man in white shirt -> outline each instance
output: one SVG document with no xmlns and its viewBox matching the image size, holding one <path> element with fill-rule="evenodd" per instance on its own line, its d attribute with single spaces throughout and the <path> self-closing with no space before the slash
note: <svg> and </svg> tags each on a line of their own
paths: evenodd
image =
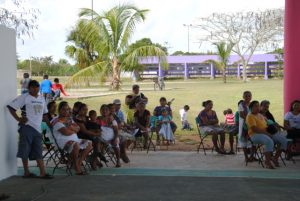
<svg viewBox="0 0 300 201">
<path fill-rule="evenodd" d="M 41 124 L 43 117 L 46 122 L 50 125 L 45 114 L 48 112 L 45 100 L 42 96 L 39 96 L 39 83 L 35 80 L 31 80 L 28 85 L 29 93 L 20 95 L 10 103 L 7 106 L 11 114 L 19 123 L 19 141 L 17 157 L 21 158 L 23 163 L 24 173 L 23 178 L 33 178 L 37 176 L 29 171 L 28 163 L 28 159 L 37 161 L 37 164 L 40 170 L 40 174 L 39 178 L 49 179 L 53 177 L 46 173 L 42 155 L 42 145 Z M 22 110 L 21 118 L 17 113 L 18 108 Z"/>
</svg>

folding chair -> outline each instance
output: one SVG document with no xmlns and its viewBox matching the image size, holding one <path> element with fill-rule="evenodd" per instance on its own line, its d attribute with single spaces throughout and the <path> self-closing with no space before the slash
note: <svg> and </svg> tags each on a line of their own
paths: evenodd
<svg viewBox="0 0 300 201">
<path fill-rule="evenodd" d="M 257 157 L 258 161 L 258 162 L 264 169 L 264 165 L 263 163 L 264 159 L 264 155 L 262 150 L 263 148 L 263 144 L 254 144 L 250 137 L 248 137 L 248 141 L 250 142 L 252 147 L 251 146 L 251 151 L 253 151 L 253 153 L 251 153 L 252 158 L 253 157 Z M 247 166 L 249 162 L 247 159 L 245 162 L 246 166 Z M 253 149 L 254 146 L 254 151 Z"/>
<path fill-rule="evenodd" d="M 209 135 L 210 134 L 203 134 L 201 133 L 199 125 L 200 121 L 199 117 L 196 117 L 195 119 L 198 132 L 200 140 L 200 142 L 197 148 L 197 153 L 199 153 L 200 149 L 203 149 L 204 153 L 205 156 L 206 154 L 206 149 L 207 149 L 209 148 L 205 148 L 204 141 Z M 214 148 L 213 146 L 212 149 L 212 153 L 214 149 Z"/>
<path fill-rule="evenodd" d="M 139 137 L 135 137 L 135 141 L 134 141 L 132 146 L 131 149 L 131 153 L 132 153 L 134 149 L 140 149 L 142 152 L 144 149 L 144 140 L 145 140 L 143 136 L 137 136 Z M 150 137 L 149 135 L 148 141 L 146 145 L 146 151 L 147 155 L 149 151 L 152 147 L 153 151 L 156 151 L 156 147 L 152 140 L 153 135 L 154 131 L 152 129 L 150 132 Z"/>
<path fill-rule="evenodd" d="M 156 130 L 151 129 L 151 133 L 148 140 L 147 151 L 147 155 L 151 147 L 153 150 L 154 151 L 156 151 L 156 147 L 152 140 L 153 135 L 154 131 L 156 134 Z"/>
<path fill-rule="evenodd" d="M 53 158 L 55 155 L 55 147 L 54 145 L 46 135 L 48 134 L 48 126 L 47 129 L 43 129 L 42 132 L 42 141 L 44 146 L 46 150 L 46 153 L 43 154 L 43 160 L 45 161 L 46 167 L 50 161 L 54 159 Z"/>
<path fill-rule="evenodd" d="M 72 175 L 72 171 L 71 171 L 73 163 L 73 162 L 70 157 L 70 154 L 66 152 L 66 151 L 60 148 L 59 147 L 56 139 L 53 133 L 52 129 L 49 129 L 50 135 L 47 136 L 49 139 L 53 144 L 53 150 L 54 152 L 52 158 L 51 158 L 54 164 L 54 165 L 52 173 L 53 176 L 56 170 L 56 169 L 60 169 L 65 168 L 65 170 L 68 175 Z"/>
<path fill-rule="evenodd" d="M 107 143 L 105 140 L 101 139 L 101 143 L 103 147 L 102 152 L 102 153 L 108 161 L 110 161 L 115 165 L 116 165 L 116 161 L 117 161 L 114 150 L 113 149 L 112 145 Z M 108 164 L 105 162 L 106 167 L 108 167 Z"/>
</svg>

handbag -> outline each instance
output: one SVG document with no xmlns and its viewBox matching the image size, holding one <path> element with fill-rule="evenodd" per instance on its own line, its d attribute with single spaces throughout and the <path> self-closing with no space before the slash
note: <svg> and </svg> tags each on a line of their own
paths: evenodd
<svg viewBox="0 0 300 201">
<path fill-rule="evenodd" d="M 266 131 L 272 135 L 276 134 L 278 131 L 277 127 L 273 124 L 269 124 L 271 125 L 268 125 L 267 129 L 268 130 Z"/>
</svg>

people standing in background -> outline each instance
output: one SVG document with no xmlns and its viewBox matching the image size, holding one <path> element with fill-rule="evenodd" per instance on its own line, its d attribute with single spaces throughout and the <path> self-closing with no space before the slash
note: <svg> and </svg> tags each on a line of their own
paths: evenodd
<svg viewBox="0 0 300 201">
<path fill-rule="evenodd" d="M 58 97 L 58 99 L 62 99 L 60 98 L 61 92 L 64 96 L 68 96 L 65 92 L 62 84 L 59 83 L 59 79 L 57 78 L 54 79 L 54 84 L 52 84 L 52 87 L 51 87 L 53 95 L 53 99 L 55 101 Z"/>
<path fill-rule="evenodd" d="M 49 103 L 51 99 L 52 89 L 51 91 L 52 84 L 50 80 L 48 79 L 48 75 L 44 75 L 43 78 L 43 80 L 40 85 L 40 92 L 43 96 L 45 99 L 46 103 Z"/>
<path fill-rule="evenodd" d="M 23 79 L 20 81 L 21 87 L 21 94 L 29 93 L 28 92 L 28 85 L 31 80 L 29 77 L 29 74 L 28 73 L 24 73 L 23 75 Z"/>
</svg>

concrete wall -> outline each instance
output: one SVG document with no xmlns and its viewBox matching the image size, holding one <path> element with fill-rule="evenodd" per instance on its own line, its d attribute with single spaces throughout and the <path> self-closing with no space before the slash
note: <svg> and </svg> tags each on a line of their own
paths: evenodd
<svg viewBox="0 0 300 201">
<path fill-rule="evenodd" d="M 0 180 L 17 174 L 17 162 L 16 158 L 17 142 L 17 125 L 16 121 L 12 118 L 7 109 L 6 105 L 16 97 L 17 93 L 16 68 L 16 40 L 15 31 L 0 25 L 0 82 L 1 80 L 0 89 L 0 149 Z"/>
</svg>

